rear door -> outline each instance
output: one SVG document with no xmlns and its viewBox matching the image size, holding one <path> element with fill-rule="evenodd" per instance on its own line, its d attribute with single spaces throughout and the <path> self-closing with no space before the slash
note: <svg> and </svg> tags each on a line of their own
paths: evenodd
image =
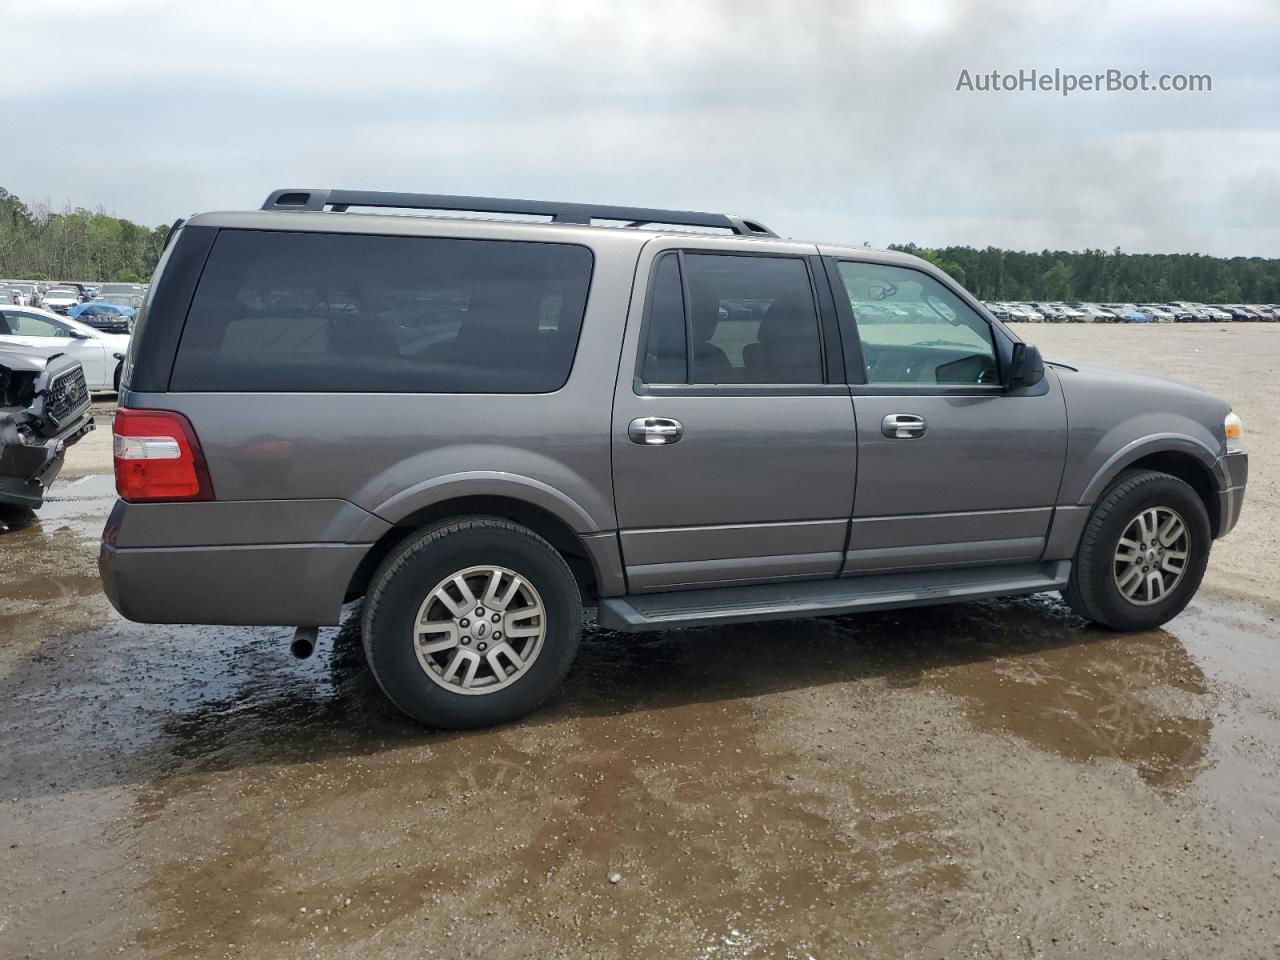
<svg viewBox="0 0 1280 960">
<path fill-rule="evenodd" d="M 752 243 L 749 250 L 730 252 L 690 238 L 656 240 L 647 245 L 640 262 L 614 402 L 612 438 L 615 501 L 628 588 L 635 592 L 836 576 L 842 559 L 855 478 L 856 434 L 835 324 L 834 305 L 814 248 L 788 243 Z"/>
<path fill-rule="evenodd" d="M 1064 467 L 1067 435 L 1065 405 L 1057 379 L 1049 371 L 1040 385 L 1011 392 L 1002 388 L 1000 372 L 1013 342 L 1008 334 L 988 321 L 964 296 L 939 277 L 900 263 L 835 258 L 827 261 L 836 294 L 858 428 L 859 467 L 845 574 L 1038 560 L 1043 551 Z"/>
</svg>

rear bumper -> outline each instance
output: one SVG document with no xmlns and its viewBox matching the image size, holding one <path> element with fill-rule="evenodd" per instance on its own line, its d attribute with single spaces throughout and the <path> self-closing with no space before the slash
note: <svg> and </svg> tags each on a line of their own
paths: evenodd
<svg viewBox="0 0 1280 960">
<path fill-rule="evenodd" d="M 346 587 L 369 548 L 368 544 L 323 543 L 176 547 L 118 547 L 104 542 L 100 547 L 99 566 L 104 592 L 117 611 L 129 620 L 147 623 L 185 623 L 276 626 L 322 626 L 338 624 Z"/>
<path fill-rule="evenodd" d="M 1237 523 L 1243 503 L 1249 470 L 1247 453 L 1240 451 L 1230 451 L 1220 460 L 1219 515 L 1219 528 L 1216 532 L 1216 537 L 1222 537 L 1229 533 Z"/>
</svg>

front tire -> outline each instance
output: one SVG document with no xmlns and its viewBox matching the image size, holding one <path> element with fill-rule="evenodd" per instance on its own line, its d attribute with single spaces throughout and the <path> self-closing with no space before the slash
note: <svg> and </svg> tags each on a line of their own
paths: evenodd
<svg viewBox="0 0 1280 960">
<path fill-rule="evenodd" d="M 1081 538 L 1064 598 L 1076 614 L 1122 632 L 1153 629 L 1167 622 L 1184 610 L 1200 585 L 1208 561 L 1212 537 L 1208 512 L 1194 488 L 1172 475 L 1147 470 L 1123 471 L 1094 507 Z"/>
<path fill-rule="evenodd" d="M 503 723 L 531 712 L 559 686 L 578 650 L 583 614 L 578 585 L 562 556 L 544 539 L 526 527 L 498 518 L 474 517 L 440 522 L 412 535 L 385 559 L 373 577 L 364 605 L 362 632 L 366 655 L 375 679 L 392 703 L 419 722 L 436 727 L 459 729 Z"/>
</svg>

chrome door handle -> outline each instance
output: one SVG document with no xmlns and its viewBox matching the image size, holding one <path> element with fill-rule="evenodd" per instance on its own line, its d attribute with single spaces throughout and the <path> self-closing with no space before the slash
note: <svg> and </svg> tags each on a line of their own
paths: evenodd
<svg viewBox="0 0 1280 960">
<path fill-rule="evenodd" d="M 678 421 L 670 418 L 650 417 L 635 418 L 629 423 L 627 432 L 630 440 L 635 443 L 645 445 L 653 445 L 672 444 L 679 441 L 683 434 L 683 425 Z"/>
<path fill-rule="evenodd" d="M 886 437 L 893 439 L 908 439 L 921 437 L 926 433 L 927 425 L 923 417 L 911 414 L 889 414 L 884 417 L 881 424 L 882 434 Z"/>
</svg>

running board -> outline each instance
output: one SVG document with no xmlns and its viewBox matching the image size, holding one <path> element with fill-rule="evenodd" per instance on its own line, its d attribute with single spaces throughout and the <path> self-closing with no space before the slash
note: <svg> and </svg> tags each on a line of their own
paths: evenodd
<svg viewBox="0 0 1280 960">
<path fill-rule="evenodd" d="M 871 575 L 833 579 L 716 588 L 603 598 L 599 602 L 599 623 L 604 628 L 631 632 L 862 612 L 1058 590 L 1067 584 L 1072 562 L 1065 560 L 1046 563 L 1032 563 Z"/>
</svg>

